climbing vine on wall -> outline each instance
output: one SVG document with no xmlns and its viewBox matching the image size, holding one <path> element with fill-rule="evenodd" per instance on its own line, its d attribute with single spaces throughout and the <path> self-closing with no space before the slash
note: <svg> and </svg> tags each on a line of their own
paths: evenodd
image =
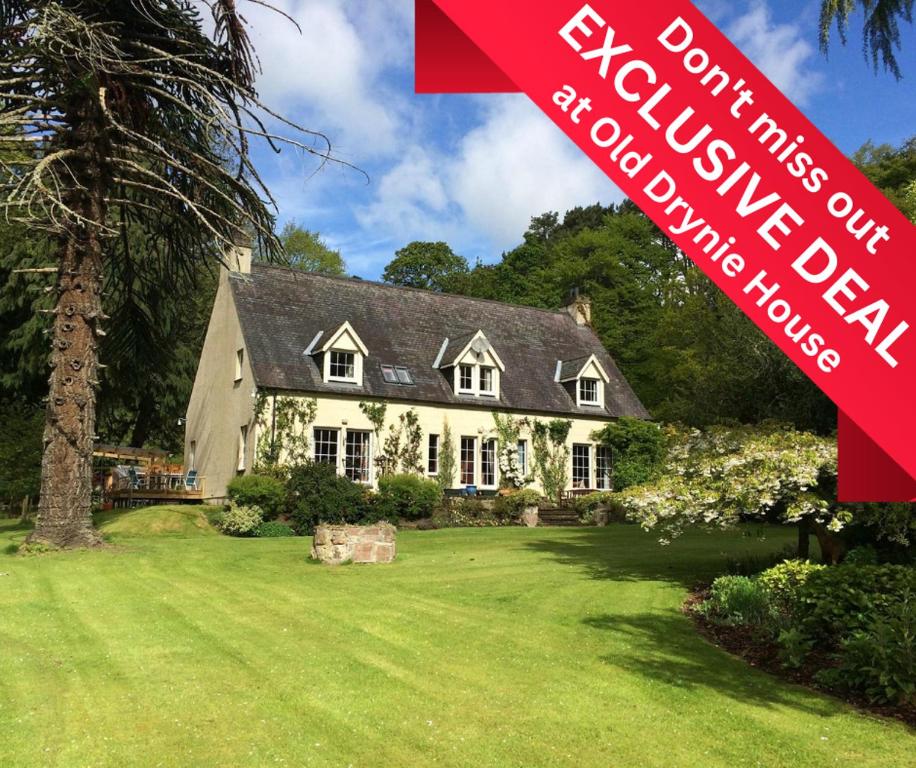
<svg viewBox="0 0 916 768">
<path fill-rule="evenodd" d="M 412 408 L 400 415 L 397 422 L 390 425 L 388 435 L 385 440 L 384 447 L 385 462 L 383 469 L 383 474 L 391 474 L 398 471 L 410 474 L 422 474 L 422 430 L 419 424 L 419 417 L 416 409 Z"/>
<path fill-rule="evenodd" d="M 375 451 L 374 462 L 380 474 L 386 474 L 387 459 L 386 452 L 382 450 L 383 442 L 382 436 L 387 412 L 387 403 L 382 402 L 378 403 L 360 402 L 359 407 L 361 411 L 371 423 L 373 428 Z"/>
<path fill-rule="evenodd" d="M 567 441 L 572 424 L 570 420 L 554 419 L 548 422 L 537 420 L 531 425 L 534 454 L 533 459 L 535 474 L 539 479 L 548 498 L 558 503 L 567 483 L 570 452 Z"/>
<path fill-rule="evenodd" d="M 440 487 L 444 490 L 452 488 L 457 466 L 457 460 L 455 447 L 450 426 L 447 419 L 444 419 L 441 437 L 439 447 L 437 480 Z"/>
<path fill-rule="evenodd" d="M 311 458 L 310 443 L 310 426 L 314 423 L 317 413 L 317 401 L 313 398 L 290 396 L 276 396 L 260 390 L 257 395 L 255 409 L 255 422 L 257 430 L 256 457 L 255 463 L 257 471 L 266 471 L 281 464 L 293 466 L 304 463 Z M 274 411 L 269 407 L 272 402 Z"/>
</svg>

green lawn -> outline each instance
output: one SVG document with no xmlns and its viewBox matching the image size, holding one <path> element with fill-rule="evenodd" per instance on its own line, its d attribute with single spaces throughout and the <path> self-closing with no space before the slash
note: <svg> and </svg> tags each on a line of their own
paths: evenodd
<svg viewBox="0 0 916 768">
<path fill-rule="evenodd" d="M 181 533 L 140 536 L 142 512 L 105 522 L 116 548 L 34 557 L 0 556 L 0 766 L 18 766 L 232 766 L 520 766 L 599 766 L 603 768 L 782 766 L 912 766 L 916 740 L 903 726 L 859 714 L 843 704 L 759 673 L 702 641 L 678 610 L 688 584 L 721 570 L 724 553 L 774 550 L 791 538 L 791 532 L 771 530 L 767 542 L 733 533 L 693 533 L 666 549 L 634 527 L 614 526 L 604 529 L 483 529 L 400 533 L 396 564 L 329 568 L 307 562 L 307 539 L 235 540 L 211 534 L 197 522 L 176 526 Z M 0 523 L 0 551 L 26 534 L 11 523 Z"/>
</svg>

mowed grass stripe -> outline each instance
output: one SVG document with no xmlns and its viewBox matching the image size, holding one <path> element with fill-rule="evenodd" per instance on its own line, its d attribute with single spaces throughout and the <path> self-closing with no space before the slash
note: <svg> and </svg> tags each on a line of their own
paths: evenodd
<svg viewBox="0 0 916 768">
<path fill-rule="evenodd" d="M 36 635 L 25 662 L 0 657 L 2 766 L 255 766 L 270 765 L 621 766 L 909 766 L 914 737 L 899 725 L 863 717 L 841 704 L 761 674 L 703 642 L 678 610 L 688 584 L 721 570 L 726 553 L 774 551 L 790 539 L 791 531 L 773 530 L 766 542 L 732 533 L 692 534 L 668 549 L 629 525 L 605 529 L 513 529 L 404 532 L 399 535 L 400 560 L 391 566 L 327 568 L 307 563 L 308 540 L 234 540 L 204 533 L 114 536 L 115 550 L 32 558 L 2 557 L 0 632 L 7 648 L 26 645 Z M 42 660 L 58 646 L 76 668 L 71 674 L 46 668 Z"/>
</svg>

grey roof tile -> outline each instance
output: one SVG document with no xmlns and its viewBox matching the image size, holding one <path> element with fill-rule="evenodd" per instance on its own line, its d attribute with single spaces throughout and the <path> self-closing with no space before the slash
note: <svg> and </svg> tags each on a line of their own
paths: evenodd
<svg viewBox="0 0 916 768">
<path fill-rule="evenodd" d="M 233 275 L 230 283 L 257 386 L 269 389 L 314 393 L 358 394 L 370 398 L 458 404 L 494 408 L 493 400 L 479 402 L 454 394 L 448 372 L 432 368 L 444 340 L 468 339 L 481 329 L 507 368 L 501 379 L 498 408 L 570 415 L 595 414 L 596 408 L 579 408 L 567 388 L 555 381 L 556 360 L 573 361 L 595 354 L 611 380 L 605 388 L 605 415 L 647 417 L 647 412 L 591 328 L 580 326 L 564 311 L 550 311 L 461 296 L 397 287 L 350 278 L 333 278 L 270 265 L 254 264 L 249 275 Z M 303 353 L 318 331 L 339 327 L 348 320 L 370 352 L 364 364 L 364 386 L 324 383 L 316 359 Z M 385 383 L 380 364 L 406 365 L 416 384 L 412 386 Z"/>
</svg>

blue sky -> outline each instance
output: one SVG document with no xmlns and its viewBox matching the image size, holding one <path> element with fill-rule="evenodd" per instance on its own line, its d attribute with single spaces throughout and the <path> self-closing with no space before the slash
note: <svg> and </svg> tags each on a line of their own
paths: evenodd
<svg viewBox="0 0 916 768">
<path fill-rule="evenodd" d="M 337 156 L 366 170 L 371 181 L 345 167 L 330 165 L 313 176 L 314 163 L 295 152 L 256 151 L 256 163 L 278 201 L 281 222 L 292 220 L 321 233 L 328 243 L 341 250 L 351 274 L 376 279 L 398 248 L 413 240 L 444 240 L 470 261 L 492 262 L 519 241 L 531 217 L 548 210 L 564 211 L 576 205 L 620 200 L 620 193 L 542 113 L 521 96 L 418 96 L 413 93 L 413 0 L 277 0 L 276 5 L 297 19 L 303 30 L 301 36 L 285 19 L 256 5 L 242 3 L 264 68 L 258 87 L 265 102 L 303 125 L 327 133 Z M 817 45 L 818 0 L 706 0 L 697 4 L 806 114 L 843 152 L 851 153 L 867 140 L 897 144 L 916 132 L 916 30 L 904 27 L 901 83 L 882 71 L 876 75 L 861 53 L 861 21 L 852 24 L 848 47 L 842 48 L 837 37 L 826 61 Z"/>
</svg>

